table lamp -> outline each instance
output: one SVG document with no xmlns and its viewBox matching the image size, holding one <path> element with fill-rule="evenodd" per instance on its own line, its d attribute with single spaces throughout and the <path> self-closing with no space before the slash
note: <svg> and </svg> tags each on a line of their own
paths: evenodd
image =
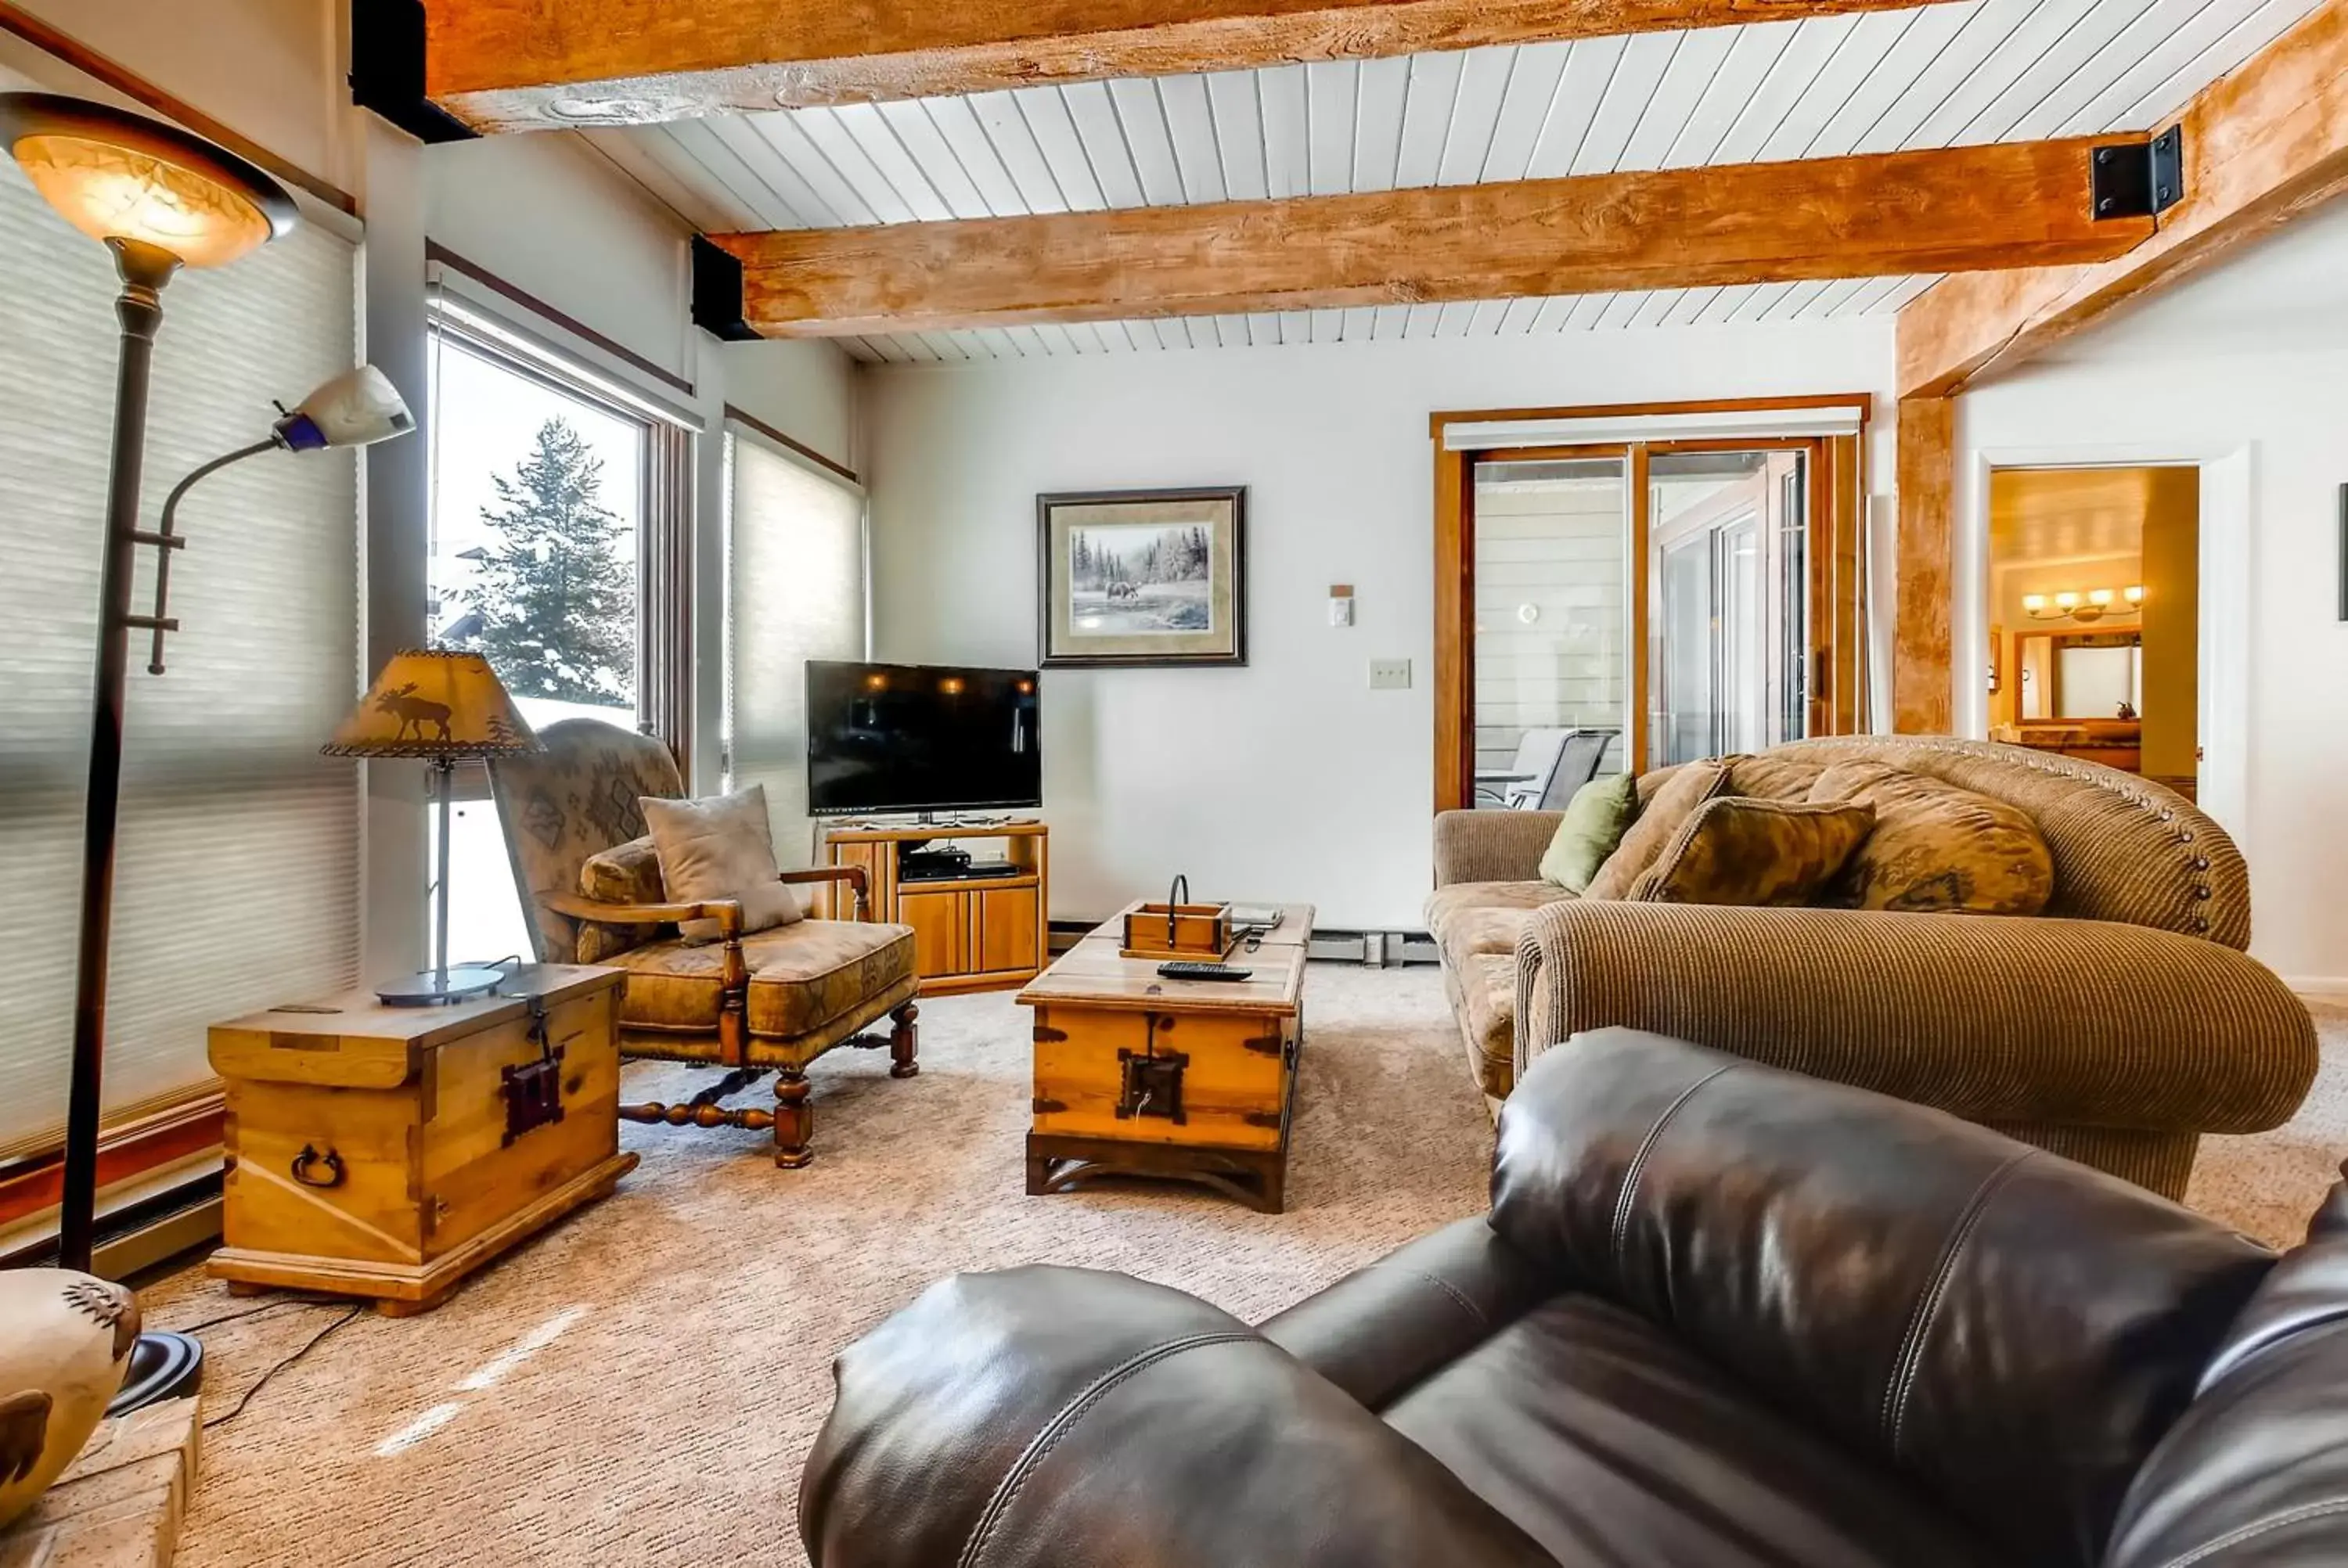
<svg viewBox="0 0 2348 1568">
<path fill-rule="evenodd" d="M 376 989 L 386 1006 L 417 1006 L 452 1002 L 488 993 L 504 978 L 504 970 L 482 967 L 451 968 L 448 961 L 449 850 L 454 769 L 458 761 L 538 752 L 544 749 L 487 662 L 479 653 L 422 649 L 396 653 L 323 750 L 327 755 L 371 758 L 419 758 L 433 763 L 438 814 L 435 968 Z"/>
</svg>

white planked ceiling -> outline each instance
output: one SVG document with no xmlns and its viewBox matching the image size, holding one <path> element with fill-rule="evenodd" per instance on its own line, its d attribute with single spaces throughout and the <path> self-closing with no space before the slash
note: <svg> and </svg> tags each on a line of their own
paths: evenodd
<svg viewBox="0 0 2348 1568">
<path fill-rule="evenodd" d="M 1961 0 L 1921 8 L 1556 43 L 698 119 L 581 134 L 697 228 L 708 232 L 848 226 L 1244 200 L 1796 159 L 2157 128 L 2204 86 L 2242 62 L 2315 7 L 2316 0 Z M 860 359 L 911 363 L 1427 337 L 1540 333 L 1698 323 L 1809 321 L 1894 312 L 1935 280 L 1895 278 L 932 333 L 844 341 Z"/>
</svg>

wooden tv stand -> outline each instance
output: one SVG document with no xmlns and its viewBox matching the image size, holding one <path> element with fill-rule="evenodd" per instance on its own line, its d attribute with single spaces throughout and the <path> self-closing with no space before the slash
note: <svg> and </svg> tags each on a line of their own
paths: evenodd
<svg viewBox="0 0 2348 1568">
<path fill-rule="evenodd" d="M 910 925 L 916 933 L 916 966 L 923 992 L 932 995 L 1014 989 L 1033 979 L 1048 960 L 1048 828 L 1038 820 L 961 824 L 949 820 L 932 824 L 818 823 L 818 860 L 822 865 L 862 866 L 868 878 L 870 919 Z M 901 876 L 901 862 L 906 846 L 925 841 L 962 843 L 979 857 L 1008 859 L 1016 869 L 1008 876 L 920 881 Z M 852 900 L 826 889 L 817 911 L 835 918 L 852 918 Z"/>
</svg>

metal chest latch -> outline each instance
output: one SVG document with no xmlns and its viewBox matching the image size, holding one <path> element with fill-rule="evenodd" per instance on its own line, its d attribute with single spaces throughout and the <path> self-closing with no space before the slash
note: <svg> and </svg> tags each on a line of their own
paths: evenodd
<svg viewBox="0 0 2348 1568">
<path fill-rule="evenodd" d="M 506 1125 L 501 1145 L 510 1146 L 530 1131 L 563 1121 L 561 1075 L 565 1049 L 549 1041 L 543 1007 L 534 999 L 530 1037 L 541 1050 L 539 1060 L 501 1069 L 501 1091 L 506 1103 Z"/>
<path fill-rule="evenodd" d="M 1159 1116 L 1179 1125 L 1187 1123 L 1181 1096 L 1183 1073 L 1189 1060 L 1185 1052 L 1157 1052 L 1154 1040 L 1162 1021 L 1158 1014 L 1145 1014 L 1147 1034 L 1144 1051 L 1137 1052 L 1123 1047 L 1118 1051 L 1121 1077 L 1121 1091 L 1115 1113 L 1117 1120 Z"/>
</svg>

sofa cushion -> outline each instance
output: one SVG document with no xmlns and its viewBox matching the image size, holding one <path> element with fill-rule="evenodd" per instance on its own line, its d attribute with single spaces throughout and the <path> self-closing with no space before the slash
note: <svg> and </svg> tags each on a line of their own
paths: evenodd
<svg viewBox="0 0 2348 1568">
<path fill-rule="evenodd" d="M 1883 1471 L 1856 1462 L 1838 1442 L 1790 1420 L 1721 1369 L 1624 1308 L 1583 1295 L 1562 1295 L 1515 1320 L 1387 1407 L 1385 1419 L 1564 1563 L 1699 1564 L 1705 1568 L 1980 1568 L 2013 1560 L 1977 1541 L 1915 1490 Z"/>
<path fill-rule="evenodd" d="M 2046 845 L 2028 815 L 2018 808 L 1930 776 L 1869 761 L 1838 763 L 1823 772 L 1809 795 L 1814 802 L 1852 802 L 1874 807 L 1875 828 L 1847 866 L 1831 899 L 1851 907 L 1907 911 L 1935 910 L 2031 916 L 2044 910 L 2054 888 L 2054 866 Z"/>
<path fill-rule="evenodd" d="M 1849 803 L 1798 804 L 1726 794 L 1704 803 L 1674 836 L 1657 861 L 1634 882 L 1630 897 L 1647 902 L 1746 906 L 1797 906 L 1811 903 L 1828 886 L 1869 835 L 1875 819 L 1872 806 Z"/>
<path fill-rule="evenodd" d="M 1474 955 L 1451 968 L 1457 986 L 1456 1004 L 1461 1010 L 1462 1030 L 1469 1045 L 1471 1071 L 1479 1088 L 1492 1098 L 1506 1099 L 1514 1086 L 1517 965 L 1513 952 Z"/>
<path fill-rule="evenodd" d="M 1625 774 L 1585 783 L 1571 798 L 1539 866 L 1542 879 L 1581 895 L 1632 824 L 1638 813 L 1635 778 Z"/>
<path fill-rule="evenodd" d="M 751 972 L 747 1002 L 748 1032 L 757 1036 L 785 1040 L 813 1032 L 914 976 L 914 933 L 910 926 L 808 919 L 745 937 L 741 944 Z M 623 1027 L 659 1031 L 705 1032 L 717 1029 L 722 996 L 723 946 L 666 941 L 634 948 L 611 960 L 629 973 L 620 1011 Z"/>
<path fill-rule="evenodd" d="M 1494 911 L 1528 917 L 1532 911 L 1575 897 L 1565 889 L 1543 880 L 1492 882 L 1463 882 L 1438 888 L 1428 897 L 1423 909 L 1430 934 L 1449 951 L 1453 934 L 1468 925 L 1476 926 L 1478 942 L 1497 941 L 1498 926 L 1478 917 Z M 1462 952 L 1512 950 L 1515 938 L 1510 934 L 1500 946 L 1463 945 L 1457 949 Z"/>
<path fill-rule="evenodd" d="M 1638 876 L 1652 866 L 1684 824 L 1707 801 L 1727 787 L 1730 768 L 1722 759 L 1711 759 L 1674 768 L 1672 778 L 1643 805 L 1637 819 L 1585 890 L 1584 897 L 1599 900 L 1619 900 L 1626 897 Z"/>
</svg>

